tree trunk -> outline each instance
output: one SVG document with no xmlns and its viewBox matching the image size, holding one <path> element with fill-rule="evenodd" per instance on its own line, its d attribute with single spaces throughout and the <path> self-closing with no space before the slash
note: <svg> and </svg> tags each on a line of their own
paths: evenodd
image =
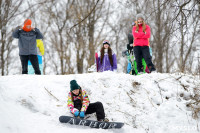
<svg viewBox="0 0 200 133">
<path fill-rule="evenodd" d="M 5 65 L 4 56 L 5 48 L 4 35 L 3 37 L 4 33 L 1 32 L 1 75 L 4 76 L 4 71 Z"/>
</svg>

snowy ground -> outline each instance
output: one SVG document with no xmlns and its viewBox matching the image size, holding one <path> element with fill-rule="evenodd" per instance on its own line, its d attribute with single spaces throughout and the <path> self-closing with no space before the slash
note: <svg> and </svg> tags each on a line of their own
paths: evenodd
<svg viewBox="0 0 200 133">
<path fill-rule="evenodd" d="M 158 73 L 150 74 L 145 74 L 138 76 L 133 76 L 121 73 L 106 72 L 102 73 L 97 73 L 81 74 L 57 76 L 51 75 L 38 76 L 32 75 L 26 75 L 4 76 L 0 77 L 0 133 L 64 133 L 69 132 L 73 133 L 77 131 L 83 133 L 131 133 L 190 133 L 194 133 L 198 132 L 198 120 L 193 120 L 190 108 L 186 107 L 190 95 L 193 95 L 193 88 L 200 87 L 200 81 L 192 76 L 180 74 L 162 74 Z M 70 114 L 66 106 L 68 92 L 70 87 L 69 83 L 71 79 L 76 79 L 80 86 L 88 92 L 91 103 L 93 102 L 100 101 L 103 103 L 106 115 L 111 121 L 125 122 L 125 126 L 121 129 L 111 129 L 107 130 L 101 129 L 92 129 L 88 127 L 73 126 L 66 124 L 61 124 L 58 119 L 60 115 L 70 115 Z M 94 116 L 90 119 L 95 119 Z"/>
</svg>

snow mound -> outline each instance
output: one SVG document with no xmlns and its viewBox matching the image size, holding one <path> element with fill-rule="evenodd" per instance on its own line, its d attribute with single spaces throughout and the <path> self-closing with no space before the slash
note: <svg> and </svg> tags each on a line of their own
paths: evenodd
<svg viewBox="0 0 200 133">
<path fill-rule="evenodd" d="M 120 133 L 147 133 L 145 132 L 153 133 L 157 132 L 162 133 L 167 133 L 198 132 L 198 120 L 192 119 L 192 110 L 186 106 L 190 99 L 190 97 L 194 95 L 194 88 L 200 87 L 200 81 L 193 76 L 181 74 L 163 74 L 157 73 L 134 76 L 122 73 L 106 72 L 102 73 L 95 73 L 66 75 L 42 75 L 44 76 L 28 75 L 2 76 L 0 79 L 0 129 L 1 133 L 62 133 L 67 132 L 98 133 L 104 132 L 107 133 L 115 132 Z M 59 123 L 58 116 L 65 115 L 70 115 L 66 105 L 67 105 L 67 96 L 70 89 L 70 85 L 69 82 L 75 78 L 80 86 L 87 91 L 91 103 L 98 101 L 102 102 L 104 106 L 106 117 L 113 121 L 124 122 L 125 126 L 121 129 L 111 129 L 107 130 L 101 129 L 93 129 L 88 127 L 72 126 L 73 125 Z"/>
</svg>

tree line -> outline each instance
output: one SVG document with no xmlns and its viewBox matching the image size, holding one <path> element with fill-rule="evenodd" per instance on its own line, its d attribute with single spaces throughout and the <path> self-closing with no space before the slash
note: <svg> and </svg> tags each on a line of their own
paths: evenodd
<svg viewBox="0 0 200 133">
<path fill-rule="evenodd" d="M 146 22 L 151 28 L 151 32 L 150 45 L 153 50 L 153 60 L 158 72 L 164 72 L 168 73 L 177 71 L 180 72 L 196 74 L 200 74 L 200 67 L 199 63 L 200 59 L 199 51 L 200 45 L 200 0 L 185 0 L 181 1 L 177 0 L 145 0 L 141 1 L 133 0 L 119 1 L 111 2 L 108 0 L 78 0 L 62 0 L 58 1 L 50 0 L 37 0 L 33 2 L 29 2 L 28 0 L 0 0 L 0 37 L 0 65 L 1 75 L 7 75 L 11 73 L 20 73 L 19 57 L 17 52 L 17 42 L 13 40 L 11 35 L 13 30 L 18 26 L 23 24 L 23 22 L 26 18 L 30 18 L 33 22 L 35 27 L 38 27 L 44 35 L 45 54 L 43 58 L 44 68 L 44 74 L 54 73 L 55 74 L 62 74 L 85 73 L 90 66 L 95 62 L 94 54 L 102 47 L 103 40 L 110 40 L 112 49 L 114 49 L 118 60 L 119 68 L 125 72 L 126 64 L 127 66 L 125 59 L 121 56 L 122 50 L 126 50 L 127 39 L 127 35 L 132 29 L 131 23 L 134 22 L 138 13 L 143 13 L 146 17 Z"/>
</svg>

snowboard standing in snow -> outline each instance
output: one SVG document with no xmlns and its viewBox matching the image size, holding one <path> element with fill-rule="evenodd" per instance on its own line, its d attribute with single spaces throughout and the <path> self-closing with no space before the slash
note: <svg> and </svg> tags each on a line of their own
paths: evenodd
<svg viewBox="0 0 200 133">
<path fill-rule="evenodd" d="M 93 72 L 97 71 L 98 73 L 98 53 L 95 53 L 95 64 L 93 65 L 89 68 L 88 67 L 88 71 Z"/>
<path fill-rule="evenodd" d="M 122 128 L 124 124 L 125 123 L 117 122 L 111 122 L 97 121 L 85 119 L 77 118 L 79 117 L 64 116 L 60 116 L 59 119 L 60 122 L 63 123 L 68 123 L 74 125 L 87 126 L 93 128 L 111 129 L 114 128 Z"/>
<path fill-rule="evenodd" d="M 45 51 L 43 43 L 44 42 L 40 39 L 36 39 L 37 53 L 38 53 L 37 58 L 38 58 L 39 68 L 41 72 L 42 75 L 43 73 L 43 65 L 42 56 L 43 56 Z M 34 74 L 35 72 L 32 64 L 31 63 L 30 59 L 28 62 L 28 74 Z"/>
<path fill-rule="evenodd" d="M 41 75 L 43 75 L 43 69 L 42 56 L 38 55 L 37 55 L 39 66 L 40 72 L 41 70 Z M 28 64 L 28 73 L 29 75 L 33 75 L 35 72 L 33 67 L 29 59 Z"/>
<path fill-rule="evenodd" d="M 130 44 L 127 44 L 127 50 L 123 51 L 122 54 L 123 57 L 126 56 L 128 61 L 127 69 L 127 73 L 131 74 L 132 75 L 139 75 L 138 73 L 136 60 L 135 59 L 133 51 L 133 46 L 131 49 Z M 144 58 L 142 58 L 142 64 L 143 68 L 146 68 L 144 69 L 143 69 L 143 73 L 149 73 L 149 70 L 145 62 Z"/>
</svg>

